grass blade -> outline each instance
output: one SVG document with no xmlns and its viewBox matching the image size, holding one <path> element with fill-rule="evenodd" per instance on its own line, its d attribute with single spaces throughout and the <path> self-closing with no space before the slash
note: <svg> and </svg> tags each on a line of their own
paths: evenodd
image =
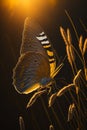
<svg viewBox="0 0 87 130">
<path fill-rule="evenodd" d="M 58 97 L 62 96 L 63 94 L 73 87 L 74 87 L 74 84 L 70 84 L 66 86 L 59 90 L 59 92 L 57 94 Z"/>
<path fill-rule="evenodd" d="M 74 115 L 75 109 L 75 104 L 74 103 L 69 106 L 68 115 L 68 122 L 71 121 Z"/>
<path fill-rule="evenodd" d="M 54 130 L 54 126 L 52 125 L 50 125 L 49 128 L 49 130 Z"/>
<path fill-rule="evenodd" d="M 50 108 L 54 103 L 55 99 L 56 99 L 57 95 L 55 92 L 54 95 L 53 93 L 49 99 L 49 104 L 48 102 Z"/>
<path fill-rule="evenodd" d="M 34 94 L 29 101 L 27 105 L 27 108 L 31 107 L 35 102 L 39 96 L 40 97 L 43 93 L 46 93 L 46 90 L 41 90 L 43 91 L 39 91 Z"/>
<path fill-rule="evenodd" d="M 19 119 L 20 130 L 25 130 L 25 128 L 24 121 L 22 116 L 20 116 Z"/>
</svg>

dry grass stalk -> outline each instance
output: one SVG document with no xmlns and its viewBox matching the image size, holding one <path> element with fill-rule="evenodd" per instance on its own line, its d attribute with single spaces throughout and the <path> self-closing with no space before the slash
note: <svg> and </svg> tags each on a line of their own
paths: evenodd
<svg viewBox="0 0 87 130">
<path fill-rule="evenodd" d="M 84 69 L 85 73 L 86 80 L 87 82 L 87 68 Z"/>
<path fill-rule="evenodd" d="M 67 39 L 70 45 L 72 43 L 72 39 L 70 31 L 70 29 L 67 29 Z"/>
<path fill-rule="evenodd" d="M 74 64 L 75 61 L 75 55 L 74 50 L 72 44 L 70 47 L 70 51 L 71 59 Z"/>
<path fill-rule="evenodd" d="M 87 55 L 86 57 L 87 53 L 87 39 L 86 37 L 84 44 L 83 42 L 83 38 L 84 37 L 80 36 L 79 44 L 79 48 L 82 54 L 84 65 L 84 69 L 86 80 L 87 82 L 87 64 L 86 66 L 87 62 L 86 64 L 87 60 Z"/>
<path fill-rule="evenodd" d="M 24 121 L 22 116 L 20 116 L 19 119 L 20 130 L 25 130 L 25 128 Z"/>
<path fill-rule="evenodd" d="M 74 115 L 75 109 L 76 108 L 74 103 L 69 106 L 68 115 L 68 121 L 71 121 Z"/>
<path fill-rule="evenodd" d="M 29 101 L 27 105 L 27 108 L 31 107 L 35 102 L 39 96 L 40 97 L 44 92 L 45 94 L 47 90 L 41 90 L 43 91 L 39 91 L 34 94 Z"/>
<path fill-rule="evenodd" d="M 69 63 L 70 63 L 71 67 L 73 67 L 73 63 L 75 62 L 75 56 L 74 51 L 72 45 L 68 45 L 67 47 L 66 45 L 66 50 Z"/>
<path fill-rule="evenodd" d="M 80 85 L 81 74 L 82 70 L 80 69 L 77 73 L 77 74 L 73 80 L 73 84 L 75 85 L 76 89 L 76 94 L 78 94 Z"/>
<path fill-rule="evenodd" d="M 59 90 L 59 92 L 57 94 L 58 97 L 62 96 L 62 95 L 73 87 L 74 87 L 74 84 L 70 84 L 66 86 Z"/>
<path fill-rule="evenodd" d="M 83 50 L 83 56 L 87 51 L 87 38 L 86 38 L 84 43 Z"/>
<path fill-rule="evenodd" d="M 69 43 L 68 47 L 69 45 L 69 52 L 68 57 L 70 57 L 69 60 L 70 58 L 70 62 L 71 64 L 73 60 L 74 63 L 75 59 L 75 56 L 72 43 L 72 39 L 71 34 L 69 29 L 67 29 L 67 38 Z"/>
<path fill-rule="evenodd" d="M 82 54 L 83 52 L 83 36 L 80 36 L 79 43 L 79 48 Z"/>
<path fill-rule="evenodd" d="M 65 31 L 62 27 L 60 27 L 60 31 L 64 41 L 67 46 L 69 43 L 67 39 L 67 35 Z"/>
<path fill-rule="evenodd" d="M 87 82 L 87 38 L 86 38 L 84 43 L 83 50 L 83 54 L 84 64 L 84 68 L 86 80 Z"/>
<path fill-rule="evenodd" d="M 55 70 L 52 74 L 51 77 L 53 78 L 59 73 L 62 68 L 64 64 L 62 62 Z"/>
<path fill-rule="evenodd" d="M 70 51 L 70 45 L 65 47 L 67 48 L 66 49 L 68 60 L 71 66 L 72 66 L 72 59 Z"/>
<path fill-rule="evenodd" d="M 50 125 L 49 128 L 49 130 L 54 130 L 54 126 L 52 125 Z"/>
<path fill-rule="evenodd" d="M 50 108 L 54 103 L 55 100 L 57 96 L 57 93 L 54 93 L 54 95 L 53 93 L 49 99 L 49 104 L 48 102 Z"/>
<path fill-rule="evenodd" d="M 73 63 L 75 62 L 75 56 L 73 47 L 72 43 L 72 39 L 71 34 L 69 29 L 67 29 L 67 34 L 65 31 L 62 27 L 60 27 L 60 31 L 66 46 L 66 50 L 69 63 L 70 63 L 71 67 L 73 67 Z"/>
</svg>

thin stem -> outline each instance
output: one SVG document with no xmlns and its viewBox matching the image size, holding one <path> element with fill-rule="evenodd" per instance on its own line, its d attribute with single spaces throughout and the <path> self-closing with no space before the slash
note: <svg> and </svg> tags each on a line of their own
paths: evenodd
<svg viewBox="0 0 87 130">
<path fill-rule="evenodd" d="M 68 12 L 67 11 L 66 9 L 65 12 L 73 28 L 75 32 L 76 36 L 76 37 L 79 43 L 79 37 L 75 26 L 72 19 L 71 18 Z"/>
</svg>

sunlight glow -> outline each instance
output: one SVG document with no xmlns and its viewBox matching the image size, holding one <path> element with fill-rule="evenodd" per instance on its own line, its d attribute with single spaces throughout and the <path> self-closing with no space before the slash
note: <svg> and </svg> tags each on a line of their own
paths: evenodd
<svg viewBox="0 0 87 130">
<path fill-rule="evenodd" d="M 12 9 L 16 7 L 24 9 L 23 8 L 25 9 L 28 8 L 32 7 L 30 8 L 35 7 L 36 9 L 36 6 L 41 6 L 39 5 L 43 6 L 40 4 L 49 4 L 49 6 L 54 6 L 56 4 L 56 0 L 3 0 L 5 5 L 9 6 L 7 7 L 11 9 Z"/>
<path fill-rule="evenodd" d="M 27 7 L 25 8 L 27 8 L 31 0 L 5 0 L 5 4 L 9 7 L 8 8 L 12 9 L 16 7 L 23 8 Z"/>
<path fill-rule="evenodd" d="M 58 0 L 3 0 L 3 4 L 4 8 L 8 10 L 10 12 L 10 16 L 13 17 L 13 15 L 17 14 L 16 15 L 16 16 L 20 16 L 21 17 L 29 15 L 32 16 L 36 17 L 41 16 L 47 13 L 49 9 L 50 10 L 56 5 L 56 1 Z"/>
</svg>

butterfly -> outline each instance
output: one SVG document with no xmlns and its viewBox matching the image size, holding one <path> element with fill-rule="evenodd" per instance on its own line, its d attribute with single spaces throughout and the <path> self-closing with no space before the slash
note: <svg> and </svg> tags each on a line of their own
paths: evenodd
<svg viewBox="0 0 87 130">
<path fill-rule="evenodd" d="M 62 67 L 63 65 L 64 64 L 60 64 L 58 67 L 56 64 L 56 58 L 53 47 L 52 47 L 51 43 L 41 26 L 34 20 L 30 18 L 26 18 L 24 24 L 24 28 L 22 36 L 22 42 L 20 50 L 20 56 L 16 65 L 14 69 L 13 70 L 13 84 L 17 92 L 21 94 L 28 94 L 35 91 L 35 93 L 38 92 L 38 90 L 40 95 L 40 90 L 42 94 L 42 89 L 44 89 L 51 88 L 51 84 L 53 83 L 54 78 L 58 73 Z M 35 94 L 37 95 L 39 93 Z"/>
</svg>

